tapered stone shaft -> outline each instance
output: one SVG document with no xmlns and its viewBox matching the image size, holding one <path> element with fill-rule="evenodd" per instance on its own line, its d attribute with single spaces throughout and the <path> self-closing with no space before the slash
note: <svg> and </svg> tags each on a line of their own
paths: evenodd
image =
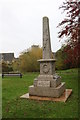
<svg viewBox="0 0 80 120">
<path fill-rule="evenodd" d="M 49 25 L 49 21 L 48 17 L 43 17 L 43 59 L 51 59 L 51 49 L 50 36 Z"/>
</svg>

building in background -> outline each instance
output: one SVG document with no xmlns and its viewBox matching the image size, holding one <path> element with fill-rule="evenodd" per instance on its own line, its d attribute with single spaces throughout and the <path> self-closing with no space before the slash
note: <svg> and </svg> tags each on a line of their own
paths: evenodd
<svg viewBox="0 0 80 120">
<path fill-rule="evenodd" d="M 0 53 L 0 61 L 3 61 L 9 63 L 13 61 L 14 59 L 14 53 Z"/>
</svg>

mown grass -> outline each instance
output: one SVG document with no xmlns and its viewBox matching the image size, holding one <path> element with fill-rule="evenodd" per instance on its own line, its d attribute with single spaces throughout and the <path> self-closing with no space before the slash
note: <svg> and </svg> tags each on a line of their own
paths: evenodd
<svg viewBox="0 0 80 120">
<path fill-rule="evenodd" d="M 2 92 L 2 102 L 3 100 L 2 107 L 2 114 L 3 118 L 77 118 L 78 116 L 78 84 L 77 73 L 78 75 L 77 69 L 73 69 L 71 70 L 57 71 L 58 74 L 62 77 L 62 81 L 66 82 L 66 88 L 71 88 L 73 90 L 72 94 L 67 101 L 68 102 L 58 102 L 42 101 L 28 100 L 24 99 L 20 99 L 20 96 L 28 92 L 28 87 L 33 84 L 33 82 L 34 78 L 38 76 L 38 73 L 27 73 L 22 77 L 24 78 L 14 77 L 6 77 L 2 79 L 2 87 L 3 85 Z"/>
</svg>

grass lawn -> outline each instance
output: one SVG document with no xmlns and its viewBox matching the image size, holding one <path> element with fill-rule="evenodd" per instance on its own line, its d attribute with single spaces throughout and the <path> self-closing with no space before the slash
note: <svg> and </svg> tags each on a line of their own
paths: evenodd
<svg viewBox="0 0 80 120">
<path fill-rule="evenodd" d="M 67 101 L 68 102 L 58 102 L 42 101 L 28 100 L 24 99 L 20 99 L 20 96 L 28 92 L 28 87 L 33 84 L 33 82 L 34 78 L 38 76 L 38 73 L 27 73 L 22 77 L 24 78 L 14 77 L 6 77 L 2 79 L 2 114 L 3 118 L 78 118 L 78 88 L 77 69 L 70 69 L 72 70 L 57 71 L 60 76 L 62 77 L 62 81 L 66 82 L 66 88 L 71 88 L 73 90 L 72 94 Z"/>
</svg>

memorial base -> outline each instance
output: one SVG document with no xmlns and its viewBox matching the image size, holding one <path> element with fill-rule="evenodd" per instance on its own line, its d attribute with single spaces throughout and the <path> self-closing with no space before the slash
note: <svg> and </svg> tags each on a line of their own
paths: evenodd
<svg viewBox="0 0 80 120">
<path fill-rule="evenodd" d="M 36 87 L 32 85 L 33 86 L 29 86 L 29 95 L 36 96 L 49 97 L 60 97 L 63 93 L 65 90 L 65 83 L 64 82 L 62 83 L 57 87 L 56 88 L 52 87 L 42 87 L 36 86 Z"/>
<path fill-rule="evenodd" d="M 58 98 L 47 97 L 33 96 L 29 95 L 29 93 L 23 94 L 25 95 L 20 96 L 20 98 L 33 100 L 37 100 L 44 101 L 48 101 L 61 102 L 66 102 L 67 100 L 70 96 L 72 92 L 72 89 L 66 89 L 62 95 Z"/>
</svg>

